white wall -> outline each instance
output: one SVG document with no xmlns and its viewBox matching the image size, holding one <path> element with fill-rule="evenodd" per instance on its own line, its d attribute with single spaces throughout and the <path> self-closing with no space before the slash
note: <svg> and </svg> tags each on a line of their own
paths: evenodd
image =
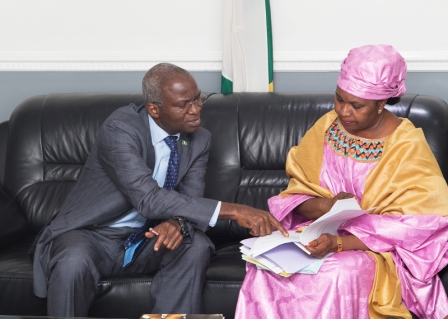
<svg viewBox="0 0 448 319">
<path fill-rule="evenodd" d="M 0 122 L 8 120 L 15 107 L 28 97 L 41 94 L 69 92 L 139 91 L 144 72 L 158 62 L 167 61 L 177 64 L 193 72 L 202 89 L 216 92 L 220 91 L 222 7 L 228 0 L 0 0 Z M 333 90 L 340 63 L 351 48 L 365 44 L 390 43 L 401 52 L 408 64 L 408 93 L 432 95 L 448 101 L 448 0 L 271 0 L 274 47 L 274 85 L 277 92 L 318 91 Z"/>
<path fill-rule="evenodd" d="M 13 0 L 0 0 L 0 71 L 142 71 L 161 61 L 175 62 L 192 71 L 219 71 L 221 67 L 221 47 L 222 6 L 227 0 Z M 274 47 L 274 71 L 336 71 L 350 48 L 365 44 L 389 43 L 393 45 L 406 58 L 409 71 L 448 71 L 448 1 L 444 0 L 278 0 L 271 0 Z"/>
</svg>

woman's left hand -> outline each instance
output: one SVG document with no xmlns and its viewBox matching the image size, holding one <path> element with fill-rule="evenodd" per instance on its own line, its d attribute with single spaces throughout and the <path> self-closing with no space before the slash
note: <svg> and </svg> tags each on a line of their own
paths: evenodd
<svg viewBox="0 0 448 319">
<path fill-rule="evenodd" d="M 337 240 L 335 236 L 325 233 L 318 238 L 310 242 L 306 248 L 311 252 L 311 256 L 318 258 L 323 258 L 329 253 L 336 252 L 338 248 Z M 345 235 L 341 236 L 342 242 L 342 251 L 361 250 L 366 251 L 370 249 L 359 239 L 353 235 Z"/>
<path fill-rule="evenodd" d="M 338 247 L 337 244 L 336 236 L 331 235 L 327 233 L 324 233 L 318 238 L 310 242 L 306 247 L 309 252 L 310 250 L 311 256 L 318 258 L 322 258 L 324 257 L 329 253 L 336 252 Z"/>
</svg>

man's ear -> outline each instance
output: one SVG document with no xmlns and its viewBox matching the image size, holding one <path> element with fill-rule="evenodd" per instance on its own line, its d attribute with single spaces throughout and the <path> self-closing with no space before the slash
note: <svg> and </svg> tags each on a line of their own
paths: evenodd
<svg viewBox="0 0 448 319">
<path fill-rule="evenodd" d="M 151 103 L 147 103 L 145 107 L 149 115 L 153 118 L 159 118 L 159 106 L 157 104 Z"/>
</svg>

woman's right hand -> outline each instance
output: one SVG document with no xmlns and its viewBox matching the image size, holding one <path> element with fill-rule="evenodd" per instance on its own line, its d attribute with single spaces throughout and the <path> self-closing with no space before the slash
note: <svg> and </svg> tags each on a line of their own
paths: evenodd
<svg viewBox="0 0 448 319">
<path fill-rule="evenodd" d="M 346 199 L 355 197 L 355 195 L 345 192 L 341 192 L 332 198 L 312 198 L 307 200 L 294 209 L 294 212 L 307 218 L 311 220 L 315 220 L 328 212 L 332 208 L 336 201 L 342 199 Z"/>
<path fill-rule="evenodd" d="M 325 212 L 326 212 L 330 211 L 332 207 L 333 207 L 337 200 L 353 198 L 357 196 L 354 195 L 349 193 L 343 192 L 341 192 L 337 194 L 337 195 L 330 199 L 328 199 L 328 202 L 327 202 L 329 206 L 324 209 L 326 209 Z"/>
</svg>

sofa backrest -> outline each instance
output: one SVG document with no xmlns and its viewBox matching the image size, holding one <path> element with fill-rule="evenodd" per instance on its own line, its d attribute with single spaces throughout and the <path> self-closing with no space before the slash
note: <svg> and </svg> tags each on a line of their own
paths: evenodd
<svg viewBox="0 0 448 319">
<path fill-rule="evenodd" d="M 212 132 L 212 146 L 206 178 L 206 197 L 244 204 L 268 210 L 267 200 L 287 187 L 288 181 L 285 171 L 285 161 L 291 147 L 298 144 L 305 133 L 321 116 L 333 108 L 334 93 L 322 92 L 318 93 L 246 93 L 226 95 L 219 94 L 211 96 L 204 106 L 202 120 L 203 126 Z M 418 127 L 422 128 L 430 146 L 436 157 L 446 180 L 448 176 L 448 104 L 437 98 L 409 94 L 404 96 L 398 104 L 386 107 L 400 117 L 407 117 Z M 240 239 L 248 237 L 248 232 L 233 222 L 219 221 L 219 225 L 208 232 L 211 237 Z"/>
<path fill-rule="evenodd" d="M 333 107 L 333 93 L 236 93 L 227 95 L 213 94 L 204 106 L 201 125 L 212 132 L 212 145 L 206 177 L 206 197 L 267 209 L 267 199 L 277 194 L 287 186 L 288 181 L 284 169 L 286 157 L 290 148 L 299 143 L 301 138 L 317 119 Z M 4 187 L 9 196 L 13 197 L 22 209 L 33 233 L 37 233 L 57 211 L 76 181 L 86 160 L 99 128 L 105 119 L 117 108 L 132 103 L 141 104 L 143 99 L 140 93 L 93 93 L 89 94 L 54 94 L 34 97 L 23 102 L 13 113 L 9 122 L 8 145 L 5 162 Z M 388 108 L 398 115 L 409 118 L 417 126 L 422 128 L 446 178 L 448 177 L 448 105 L 442 100 L 428 96 L 406 95 L 398 105 Z M 248 236 L 247 231 L 231 222 L 220 221 L 218 226 L 208 232 L 213 239 L 244 238 Z"/>
<path fill-rule="evenodd" d="M 20 104 L 12 113 L 9 123 L 9 133 L 7 153 L 5 167 L 5 177 L 4 188 L 9 195 L 14 198 L 22 209 L 33 233 L 37 233 L 49 220 L 56 213 L 76 181 L 86 160 L 99 128 L 106 118 L 116 109 L 132 102 L 142 104 L 142 94 L 101 93 L 93 94 L 53 94 L 33 97 Z"/>
<path fill-rule="evenodd" d="M 0 171 L 0 188 L 3 188 L 4 179 L 5 163 L 6 157 L 6 153 L 5 151 L 7 146 L 7 142 L 9 126 L 9 122 L 5 120 L 5 122 L 0 123 Z"/>
</svg>

